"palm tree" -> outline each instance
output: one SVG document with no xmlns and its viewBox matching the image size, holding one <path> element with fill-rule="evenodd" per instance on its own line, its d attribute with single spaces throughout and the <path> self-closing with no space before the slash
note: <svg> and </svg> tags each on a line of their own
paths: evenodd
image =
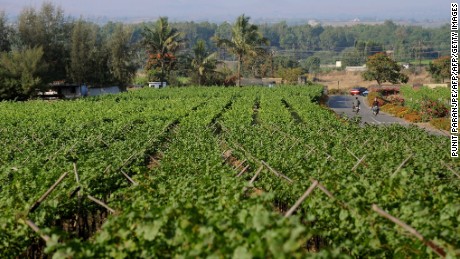
<svg viewBox="0 0 460 259">
<path fill-rule="evenodd" d="M 216 53 L 209 53 L 206 49 L 205 40 L 198 40 L 196 44 L 193 49 L 194 57 L 192 61 L 192 66 L 198 76 L 198 84 L 201 85 L 206 78 L 208 74 L 216 72 L 215 69 L 218 62 L 216 59 Z"/>
<path fill-rule="evenodd" d="M 142 42 L 149 52 L 149 60 L 146 67 L 148 70 L 153 68 L 160 69 L 159 79 L 162 83 L 167 75 L 171 71 L 176 59 L 174 54 L 177 52 L 182 45 L 184 41 L 182 37 L 182 33 L 175 28 L 173 28 L 169 25 L 167 17 L 160 17 L 154 25 L 153 28 L 145 27 L 142 33 L 143 38 Z"/>
<path fill-rule="evenodd" d="M 238 63 L 237 72 L 237 85 L 240 86 L 241 82 L 241 65 L 244 59 L 247 55 L 252 56 L 256 56 L 260 54 L 266 52 L 262 45 L 268 45 L 269 43 L 267 39 L 263 37 L 261 33 L 258 31 L 258 27 L 255 25 L 249 24 L 250 17 L 246 17 L 244 14 L 238 17 L 232 28 L 232 40 L 217 38 L 216 39 L 218 47 L 223 46 L 229 49 L 230 52 L 236 55 Z"/>
</svg>

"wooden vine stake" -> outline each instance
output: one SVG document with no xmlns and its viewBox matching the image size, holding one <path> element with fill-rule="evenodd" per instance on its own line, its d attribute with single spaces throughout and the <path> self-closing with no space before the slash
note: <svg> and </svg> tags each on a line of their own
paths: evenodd
<svg viewBox="0 0 460 259">
<path fill-rule="evenodd" d="M 249 185 L 252 184 L 253 184 L 253 183 L 256 179 L 263 169 L 263 167 L 265 166 L 261 165 L 256 172 L 250 181 L 249 180 Z M 246 185 L 243 189 L 243 191 L 244 193 L 247 189 Z"/>
<path fill-rule="evenodd" d="M 114 210 L 108 206 L 108 205 L 94 197 L 90 195 L 87 195 L 88 198 L 94 202 L 110 211 L 111 213 L 115 213 L 115 210 Z"/>
<path fill-rule="evenodd" d="M 413 155 L 414 154 L 410 154 L 398 167 L 392 175 L 393 178 L 402 167 Z"/>
<path fill-rule="evenodd" d="M 331 192 L 324 186 L 316 180 L 312 179 L 313 184 L 315 181 L 318 182 L 317 185 L 317 187 L 327 195 L 330 199 L 334 199 L 335 201 L 335 198 Z"/>
<path fill-rule="evenodd" d="M 258 169 L 253 177 L 250 181 L 249 184 L 253 184 L 253 183 L 261 172 L 263 168 L 263 165 L 261 165 Z"/>
<path fill-rule="evenodd" d="M 336 201 L 342 208 L 349 208 L 348 204 L 340 201 L 336 199 L 336 197 L 324 186 L 319 182 L 318 183 L 317 187 L 323 192 L 331 199 Z M 314 180 L 316 179 L 311 179 L 312 182 L 316 181 Z"/>
<path fill-rule="evenodd" d="M 129 174 L 128 176 L 123 170 L 120 170 L 123 175 L 128 179 L 128 182 L 129 180 L 132 184 L 137 186 L 138 184 L 138 183 L 134 181 L 130 176 L 129 178 Z"/>
<path fill-rule="evenodd" d="M 104 175 L 108 173 L 110 170 L 112 166 L 110 165 L 108 165 L 104 171 L 103 173 Z"/>
<path fill-rule="evenodd" d="M 30 220 L 25 220 L 25 223 L 35 232 L 40 235 L 41 238 L 46 242 L 47 242 L 51 239 L 50 238 L 48 235 L 44 234 L 42 234 L 40 229 L 35 224 L 35 223 Z"/>
<path fill-rule="evenodd" d="M 460 178 L 460 175 L 453 170 L 449 165 L 443 162 L 441 163 L 448 168 L 451 172 L 459 178 Z"/>
<path fill-rule="evenodd" d="M 354 157 L 355 157 L 356 160 L 360 160 L 359 159 L 352 151 L 347 148 L 345 149 Z"/>
<path fill-rule="evenodd" d="M 77 184 L 81 183 L 80 182 L 79 176 L 77 170 L 77 166 L 75 162 L 74 161 L 73 165 L 75 177 Z"/>
<path fill-rule="evenodd" d="M 295 146 L 298 144 L 298 140 L 296 139 L 293 145 L 292 144 L 288 150 L 290 150 Z"/>
<path fill-rule="evenodd" d="M 234 169 L 236 170 L 242 166 L 247 160 L 245 160 L 247 159 L 243 160 L 237 164 L 235 165 Z"/>
<path fill-rule="evenodd" d="M 286 218 L 292 215 L 296 209 L 300 206 L 303 201 L 308 197 L 318 184 L 318 181 L 316 180 L 314 180 L 312 184 L 307 190 L 296 202 L 287 212 L 285 215 Z"/>
<path fill-rule="evenodd" d="M 368 138 L 363 144 L 364 147 L 370 139 Z"/>
<path fill-rule="evenodd" d="M 355 171 L 361 162 L 364 160 L 365 156 L 365 155 L 360 159 L 358 161 L 352 169 L 352 171 Z"/>
<path fill-rule="evenodd" d="M 242 169 L 240 173 L 238 173 L 236 177 L 240 177 L 245 171 L 246 173 L 246 171 L 249 167 L 249 165 L 248 165 Z"/>
<path fill-rule="evenodd" d="M 276 144 L 279 144 L 284 141 L 284 140 L 286 137 L 287 136 L 283 136 L 283 138 Z"/>
<path fill-rule="evenodd" d="M 380 208 L 375 204 L 372 204 L 372 209 L 380 215 L 384 217 L 403 228 L 418 239 L 422 241 L 425 245 L 429 247 L 437 254 L 441 257 L 444 258 L 446 257 L 446 252 L 440 247 L 433 242 L 433 241 L 425 239 L 417 230 L 408 225 L 402 221 L 386 212 Z"/>
<path fill-rule="evenodd" d="M 29 212 L 32 212 L 36 210 L 43 201 L 57 186 L 63 179 L 67 176 L 68 172 L 65 172 L 65 173 L 61 175 L 57 181 L 39 198 L 32 206 L 29 210 Z"/>
<path fill-rule="evenodd" d="M 269 170 L 275 174 L 276 176 L 284 178 L 285 180 L 292 184 L 293 182 L 293 180 L 289 178 L 285 175 L 277 171 L 271 167 L 264 161 L 262 159 L 261 163 L 266 166 Z"/>
<path fill-rule="evenodd" d="M 315 150 L 311 148 L 310 148 L 309 152 L 305 155 L 304 154 L 304 159 L 307 160 L 309 159 L 309 155 Z"/>
<path fill-rule="evenodd" d="M 129 163 L 129 162 L 135 155 L 135 153 L 133 154 L 125 160 L 121 166 L 119 167 L 122 168 Z"/>
</svg>

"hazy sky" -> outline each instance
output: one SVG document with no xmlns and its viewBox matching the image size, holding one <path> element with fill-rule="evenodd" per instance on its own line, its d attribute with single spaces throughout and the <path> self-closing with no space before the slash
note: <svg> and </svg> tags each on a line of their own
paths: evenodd
<svg viewBox="0 0 460 259">
<path fill-rule="evenodd" d="M 122 17 L 156 18 L 160 16 L 167 16 L 175 20 L 204 20 L 215 21 L 232 20 L 237 16 L 244 13 L 254 19 L 264 18 L 285 19 L 298 18 L 309 19 L 317 19 L 370 18 L 385 19 L 446 20 L 446 23 L 450 18 L 450 1 L 446 0 L 333 0 L 57 0 L 49 1 L 64 9 L 66 15 L 78 17 L 99 17 L 103 16 L 111 18 Z M 8 17 L 17 16 L 26 5 L 39 9 L 45 0 L 0 0 L 0 10 L 5 11 Z"/>
</svg>

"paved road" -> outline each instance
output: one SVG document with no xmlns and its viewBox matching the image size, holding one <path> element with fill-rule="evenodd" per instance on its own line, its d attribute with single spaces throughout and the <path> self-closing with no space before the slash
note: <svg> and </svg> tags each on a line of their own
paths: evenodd
<svg viewBox="0 0 460 259">
<path fill-rule="evenodd" d="M 352 103 L 355 97 L 353 96 L 331 95 L 333 96 L 329 96 L 328 105 L 330 108 L 334 110 L 337 114 L 341 115 L 345 114 L 347 117 L 352 118 L 356 116 L 361 116 L 361 123 L 376 124 L 388 124 L 395 123 L 403 125 L 410 125 L 405 120 L 398 118 L 392 116 L 380 111 L 378 115 L 374 116 L 371 109 L 367 104 L 366 100 L 361 96 L 358 97 L 361 103 L 361 109 L 358 114 L 354 113 L 352 109 L 353 104 Z"/>
<path fill-rule="evenodd" d="M 356 96 L 331 95 L 333 96 L 329 96 L 328 106 L 335 111 L 338 115 L 345 115 L 350 118 L 357 116 L 361 116 L 361 123 L 373 124 L 377 125 L 398 124 L 406 126 L 411 125 L 411 124 L 402 119 L 393 116 L 380 111 L 378 115 L 374 116 L 370 107 L 367 105 L 366 98 L 359 96 L 358 97 L 361 103 L 361 109 L 358 114 L 357 114 L 352 111 L 353 101 Z M 425 127 L 418 125 L 420 127 L 424 128 L 428 132 L 435 135 L 444 136 L 449 136 L 448 132 L 438 130 L 431 127 Z"/>
</svg>

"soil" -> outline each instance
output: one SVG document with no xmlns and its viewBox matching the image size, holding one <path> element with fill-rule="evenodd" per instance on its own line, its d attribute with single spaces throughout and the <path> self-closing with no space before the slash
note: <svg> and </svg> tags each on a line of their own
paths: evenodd
<svg viewBox="0 0 460 259">
<path fill-rule="evenodd" d="M 359 86 L 360 87 L 368 87 L 377 85 L 376 81 L 364 81 L 361 75 L 362 72 L 333 71 L 326 73 L 317 75 L 318 83 L 325 85 L 330 89 L 348 89 Z M 421 72 L 416 74 L 412 73 L 408 73 L 409 79 L 408 84 L 431 83 L 431 77 L 426 71 L 422 70 Z"/>
</svg>

